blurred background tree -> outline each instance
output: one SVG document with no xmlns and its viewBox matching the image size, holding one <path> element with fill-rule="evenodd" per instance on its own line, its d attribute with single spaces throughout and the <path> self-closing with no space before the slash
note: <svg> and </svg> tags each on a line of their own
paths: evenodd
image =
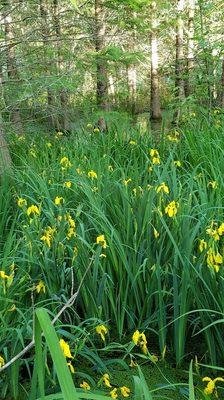
<svg viewBox="0 0 224 400">
<path fill-rule="evenodd" d="M 0 49 L 1 63 L 0 67 L 1 85 L 1 131 L 21 134 L 26 131 L 38 132 L 38 124 L 45 130 L 75 130 L 79 121 L 94 112 L 104 114 L 113 111 L 126 111 L 134 116 L 147 112 L 149 117 L 160 120 L 162 116 L 168 112 L 179 118 L 185 108 L 193 110 L 195 104 L 209 109 L 224 106 L 224 68 L 223 56 L 224 40 L 222 19 L 223 13 L 221 0 L 173 0 L 169 2 L 144 0 L 91 0 L 87 1 L 41 0 L 14 1 L 2 0 L 0 12 Z"/>
</svg>

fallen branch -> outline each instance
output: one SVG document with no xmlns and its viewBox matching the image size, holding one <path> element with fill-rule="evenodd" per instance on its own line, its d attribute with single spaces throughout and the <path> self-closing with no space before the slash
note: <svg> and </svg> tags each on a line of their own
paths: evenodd
<svg viewBox="0 0 224 400">
<path fill-rule="evenodd" d="M 55 323 L 59 318 L 65 310 L 73 305 L 80 291 L 87 273 L 91 267 L 94 258 L 92 257 L 88 266 L 82 278 L 78 288 L 77 290 L 69 299 L 60 310 L 56 315 L 52 321 L 52 325 L 56 324 Z M 31 342 L 22 350 L 10 360 L 6 363 L 0 368 L 0 372 L 1 372 L 6 369 L 16 361 L 23 356 L 33 347 L 35 343 L 34 338 L 34 334 Z"/>
</svg>

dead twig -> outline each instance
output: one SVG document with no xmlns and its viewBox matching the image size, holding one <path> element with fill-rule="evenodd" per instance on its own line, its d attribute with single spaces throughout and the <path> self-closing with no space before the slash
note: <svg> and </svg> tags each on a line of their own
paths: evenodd
<svg viewBox="0 0 224 400">
<path fill-rule="evenodd" d="M 53 326 L 55 323 L 59 318 L 65 310 L 73 305 L 80 291 L 87 273 L 91 267 L 94 257 L 91 257 L 90 262 L 82 278 L 77 290 L 69 299 L 60 310 L 53 319 L 51 323 L 52 323 Z M 34 345 L 35 343 L 34 339 L 34 335 L 33 333 L 33 338 L 31 342 L 22 350 L 10 360 L 6 363 L 0 368 L 0 372 L 4 371 L 6 369 L 16 361 L 20 358 L 24 356 Z"/>
</svg>

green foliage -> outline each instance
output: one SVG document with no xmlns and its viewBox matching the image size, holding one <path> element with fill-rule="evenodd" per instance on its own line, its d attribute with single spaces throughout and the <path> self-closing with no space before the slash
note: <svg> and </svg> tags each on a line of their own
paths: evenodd
<svg viewBox="0 0 224 400">
<path fill-rule="evenodd" d="M 177 7 L 180 2 L 158 0 L 153 8 L 151 0 L 60 1 L 16 2 L 9 0 L 2 4 L 0 34 L 0 132 L 3 154 L 8 139 L 13 165 L 12 171 L 1 171 L 0 194 L 0 355 L 0 398 L 9 400 L 64 399 L 98 399 L 130 397 L 137 400 L 173 398 L 195 400 L 223 397 L 223 377 L 216 378 L 218 371 L 223 374 L 224 242 L 223 187 L 224 183 L 223 42 L 222 16 L 223 4 L 221 0 L 198 1 L 194 10 L 188 1 L 182 11 Z M 162 121 L 149 123 L 150 106 L 154 93 L 162 108 Z M 31 348 L 14 362 L 9 363 L 32 339 L 35 335 L 35 354 Z M 178 368 L 178 372 L 169 372 L 168 362 Z"/>
<path fill-rule="evenodd" d="M 47 344 L 49 348 L 50 352 L 57 375 L 64 400 L 78 400 L 78 396 L 75 389 L 68 366 L 66 364 L 65 358 L 61 349 L 59 343 L 56 333 L 54 329 L 51 325 L 50 319 L 47 313 L 44 309 L 36 309 L 35 330 L 35 346 L 36 352 L 34 368 L 34 374 L 37 374 L 38 382 L 41 398 L 45 398 L 44 379 L 44 369 L 43 356 L 41 346 L 41 332 L 43 331 Z"/>
<path fill-rule="evenodd" d="M 15 168 L 11 178 L 2 182 L 1 211 L 1 296 L 1 343 L 0 354 L 7 361 L 23 348 L 32 338 L 32 324 L 33 310 L 44 305 L 54 316 L 86 276 L 75 305 L 67 309 L 56 328 L 58 334 L 73 344 L 73 353 L 81 365 L 87 363 L 89 369 L 97 365 L 97 372 L 100 376 L 116 364 L 116 356 L 119 352 L 122 369 L 131 356 L 144 360 L 144 356 L 136 354 L 128 339 L 136 329 L 146 332 L 150 354 L 154 351 L 154 342 L 158 358 L 172 357 L 177 365 L 185 365 L 187 361 L 197 355 L 199 361 L 204 358 L 213 365 L 220 365 L 223 352 L 222 328 L 223 324 L 223 269 L 207 263 L 207 251 L 211 248 L 222 253 L 222 233 L 218 242 L 206 232 L 213 220 L 219 227 L 223 220 L 222 200 L 223 170 L 220 160 L 223 156 L 222 113 L 217 109 L 209 116 L 192 113 L 191 117 L 185 116 L 181 131 L 170 130 L 158 147 L 160 164 L 154 163 L 150 150 L 155 147 L 151 138 L 128 126 L 128 118 L 124 116 L 119 128 L 117 115 L 106 115 L 111 128 L 106 134 L 89 125 L 70 137 L 58 134 L 34 138 L 13 137 L 11 147 Z M 11 393 L 16 397 L 22 363 L 9 370 L 12 382 Z M 95 332 L 96 325 L 105 324 L 109 329 L 105 344 L 100 342 Z M 167 216 L 166 207 L 173 200 L 179 203 L 176 217 Z M 24 367 L 28 376 L 32 375 L 33 358 L 31 353 Z M 45 385 L 52 385 L 55 380 L 47 368 L 45 372 Z M 2 396 L 9 391 L 9 385 L 3 374 L 2 381 Z M 30 205 L 37 206 L 41 214 L 27 215 Z M 201 253 L 198 248 L 202 238 L 208 245 Z M 104 234 L 106 249 L 96 238 Z M 19 207 L 16 202 L 20 198 L 26 201 Z M 56 197 L 64 197 L 59 203 L 55 202 Z M 169 188 L 168 193 L 163 188 L 163 182 Z M 190 380 L 191 397 L 193 384 Z"/>
</svg>

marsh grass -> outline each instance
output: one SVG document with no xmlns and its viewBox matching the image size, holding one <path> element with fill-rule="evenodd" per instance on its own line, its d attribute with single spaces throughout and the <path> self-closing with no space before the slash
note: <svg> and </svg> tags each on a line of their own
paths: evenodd
<svg viewBox="0 0 224 400">
<path fill-rule="evenodd" d="M 183 124 L 179 141 L 169 141 L 166 134 L 158 149 L 161 163 L 153 166 L 149 150 L 156 147 L 151 137 L 140 133 L 131 127 L 114 127 L 107 133 L 96 133 L 86 128 L 70 137 L 56 136 L 43 136 L 36 138 L 12 139 L 11 146 L 15 168 L 12 176 L 2 180 L 0 202 L 0 246 L 1 270 L 10 275 L 10 265 L 15 264 L 12 282 L 2 280 L 0 289 L 1 317 L 0 333 L 1 337 L 0 353 L 7 361 L 32 338 L 33 310 L 44 305 L 53 316 L 78 286 L 89 263 L 90 258 L 94 256 L 94 263 L 88 272 L 75 307 L 66 311 L 61 322 L 66 325 L 66 335 L 73 341 L 72 327 L 81 326 L 85 321 L 91 321 L 93 333 L 97 321 L 105 322 L 118 343 L 124 341 L 137 329 L 144 330 L 147 336 L 155 335 L 159 348 L 158 357 L 170 353 L 178 366 L 184 365 L 197 355 L 200 362 L 204 364 L 219 365 L 224 351 L 223 336 L 224 305 L 223 264 L 217 272 L 206 264 L 206 251 L 199 253 L 199 239 L 204 239 L 223 255 L 223 237 L 216 243 L 205 232 L 214 220 L 219 224 L 224 220 L 223 214 L 224 138 L 222 124 L 223 115 L 213 115 L 210 119 L 200 116 Z M 75 221 L 77 235 L 67 240 L 68 223 L 64 217 L 69 213 Z M 90 349 L 98 346 L 94 335 L 87 351 L 92 363 L 101 363 L 101 357 Z M 41 239 L 44 231 L 49 226 L 56 229 L 50 248 Z M 180 204 L 175 218 L 169 218 L 165 211 L 166 206 L 174 200 Z M 41 214 L 30 219 L 27 215 L 27 207 L 33 204 L 41 208 Z M 30 378 L 32 370 L 32 354 L 22 363 Z M 63 170 L 59 160 L 66 156 L 73 166 Z M 95 243 L 98 235 L 104 235 L 107 245 L 105 249 Z M 169 193 L 157 192 L 158 186 L 164 182 L 169 187 Z M 28 205 L 20 209 L 17 205 L 17 198 L 25 198 Z M 44 281 L 45 292 L 36 292 L 39 281 Z M 60 206 L 54 205 L 55 196 L 62 196 L 64 200 Z M 10 373 L 17 379 L 19 368 L 15 366 Z M 97 174 L 97 178 L 90 178 L 87 173 L 92 170 Z M 190 345 L 199 339 L 201 344 L 196 349 Z M 3 393 L 7 393 L 8 385 L 4 383 Z M 176 166 L 173 161 L 180 161 L 181 166 Z M 64 187 L 69 180 L 71 187 Z"/>
</svg>

